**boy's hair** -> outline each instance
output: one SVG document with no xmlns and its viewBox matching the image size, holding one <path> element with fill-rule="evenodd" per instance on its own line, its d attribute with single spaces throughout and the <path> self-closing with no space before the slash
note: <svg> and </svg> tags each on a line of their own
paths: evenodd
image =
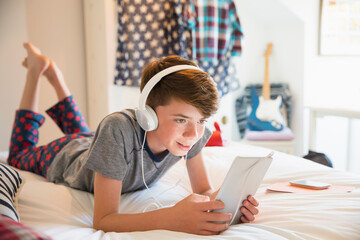
<svg viewBox="0 0 360 240">
<path fill-rule="evenodd" d="M 154 109 L 158 106 L 163 106 L 168 105 L 172 97 L 196 107 L 205 118 L 208 118 L 216 112 L 218 108 L 218 92 L 214 82 L 209 74 L 204 71 L 189 69 L 172 73 L 162 78 L 160 82 L 158 82 L 150 92 L 147 99 L 147 104 Z M 191 61 L 178 56 L 173 55 L 160 59 L 156 59 L 146 65 L 143 70 L 141 79 L 140 90 L 142 91 L 148 81 L 157 73 L 167 68 L 178 65 L 190 65 L 198 67 L 196 64 Z"/>
</svg>

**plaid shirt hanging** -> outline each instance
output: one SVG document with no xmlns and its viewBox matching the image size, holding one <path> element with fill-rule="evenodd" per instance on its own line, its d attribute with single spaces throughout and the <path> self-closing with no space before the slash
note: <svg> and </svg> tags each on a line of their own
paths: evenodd
<svg viewBox="0 0 360 240">
<path fill-rule="evenodd" d="M 228 51 L 231 51 L 232 56 L 241 56 L 241 41 L 243 34 L 239 19 L 237 15 L 235 4 L 232 0 L 189 0 L 186 4 L 184 16 L 192 30 L 193 38 L 193 44 L 192 55 L 193 59 L 196 59 L 204 61 L 212 61 L 216 62 L 225 58 Z"/>
<path fill-rule="evenodd" d="M 191 57 L 203 70 L 209 73 L 217 84 L 220 96 L 223 96 L 232 91 L 240 88 L 239 78 L 237 78 L 236 69 L 232 60 L 232 56 L 241 56 L 241 40 L 243 35 L 239 19 L 237 15 L 235 5 L 232 0 L 186 0 L 184 11 L 184 21 L 187 22 L 191 37 L 192 44 Z"/>
</svg>

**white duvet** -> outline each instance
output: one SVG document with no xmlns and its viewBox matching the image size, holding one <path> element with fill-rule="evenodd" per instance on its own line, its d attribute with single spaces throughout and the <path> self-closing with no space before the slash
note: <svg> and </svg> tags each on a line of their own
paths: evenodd
<svg viewBox="0 0 360 240">
<path fill-rule="evenodd" d="M 88 193 L 47 182 L 44 178 L 28 172 L 20 171 L 26 180 L 19 198 L 19 209 L 21 221 L 37 230 L 41 231 L 56 239 L 92 239 L 96 240 L 115 239 L 238 239 L 335 239 L 360 239 L 360 175 L 335 170 L 300 158 L 275 151 L 274 159 L 255 197 L 260 201 L 260 212 L 254 223 L 233 225 L 230 229 L 219 235 L 207 237 L 163 230 L 141 232 L 121 233 L 97 231 L 92 229 L 93 195 Z M 204 149 L 204 155 L 212 181 L 214 187 L 219 188 L 235 156 L 263 156 L 269 153 L 269 149 L 260 148 L 237 143 L 232 143 L 225 147 L 209 147 Z M 306 194 L 284 193 L 266 193 L 266 187 L 274 183 L 288 181 L 301 178 L 306 178 L 330 183 L 336 185 L 353 186 L 357 188 L 351 193 L 316 193 Z M 138 192 L 123 195 L 120 205 L 120 211 L 128 213 L 142 212 L 146 208 L 151 208 L 152 199 L 146 189 Z M 173 204 L 182 199 L 191 193 L 190 184 L 186 174 L 180 184 L 176 187 L 159 196 L 159 200 L 166 205 Z M 165 177 L 151 188 L 156 195 L 174 185 L 183 175 L 185 163 L 181 162 L 168 172 Z"/>
</svg>

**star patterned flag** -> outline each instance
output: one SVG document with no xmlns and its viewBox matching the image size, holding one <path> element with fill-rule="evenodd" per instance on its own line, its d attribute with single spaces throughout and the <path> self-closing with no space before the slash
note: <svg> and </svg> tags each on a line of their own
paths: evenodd
<svg viewBox="0 0 360 240">
<path fill-rule="evenodd" d="M 217 86 L 219 92 L 219 96 L 222 97 L 232 91 L 239 89 L 240 87 L 239 79 L 237 77 L 236 68 L 232 60 L 230 51 L 228 51 L 225 57 L 220 61 L 197 60 L 194 60 L 195 63 L 206 72 L 210 74 Z"/>
<path fill-rule="evenodd" d="M 118 0 L 118 46 L 116 58 L 115 85 L 140 86 L 141 73 L 144 66 L 154 58 L 159 58 L 170 55 L 178 55 L 186 58 L 186 44 L 185 25 L 182 21 L 182 5 L 181 0 Z"/>
</svg>

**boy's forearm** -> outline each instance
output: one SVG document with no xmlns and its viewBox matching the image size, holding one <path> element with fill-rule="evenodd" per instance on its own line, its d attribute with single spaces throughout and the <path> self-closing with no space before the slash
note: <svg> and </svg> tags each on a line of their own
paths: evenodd
<svg viewBox="0 0 360 240">
<path fill-rule="evenodd" d="M 132 214 L 111 214 L 104 217 L 97 223 L 94 222 L 94 228 L 98 230 L 102 230 L 106 232 L 120 232 L 143 231 L 159 229 L 166 229 L 171 230 L 172 222 L 170 218 L 169 219 L 170 213 L 169 215 L 170 208 L 164 208 L 157 210 L 153 211 L 144 213 Z"/>
</svg>

